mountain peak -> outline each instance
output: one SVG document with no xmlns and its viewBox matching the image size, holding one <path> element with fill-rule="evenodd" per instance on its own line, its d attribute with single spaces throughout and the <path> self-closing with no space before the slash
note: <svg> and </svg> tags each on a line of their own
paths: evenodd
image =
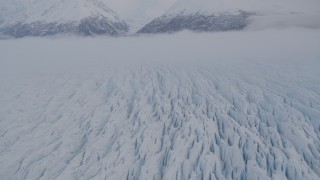
<svg viewBox="0 0 320 180">
<path fill-rule="evenodd" d="M 15 37 L 52 35 L 62 33 L 70 33 L 70 32 L 88 35 L 95 34 L 102 34 L 117 35 L 128 31 L 128 25 L 123 21 L 119 17 L 116 13 L 105 5 L 102 1 L 96 0 L 46 0 L 48 1 L 40 0 L 30 0 L 14 9 L 6 9 L 3 14 L 7 13 L 7 17 L 3 15 L 2 18 L 4 23 L 2 30 L 5 34 L 11 35 Z M 5 6 L 10 7 L 15 5 L 16 1 L 11 2 Z"/>
<path fill-rule="evenodd" d="M 262 27 L 271 26 L 273 27 L 278 26 L 299 25 L 311 27 L 318 27 L 320 24 L 318 20 L 320 12 L 318 7 L 320 7 L 320 1 L 314 0 L 271 0 L 267 1 L 261 0 L 257 0 L 253 1 L 249 0 L 178 0 L 167 12 L 153 20 L 138 31 L 138 33 L 169 33 L 182 30 L 201 31 L 218 31 L 241 30 L 249 26 L 255 28 L 255 25 L 261 26 L 261 24 L 267 24 Z"/>
</svg>

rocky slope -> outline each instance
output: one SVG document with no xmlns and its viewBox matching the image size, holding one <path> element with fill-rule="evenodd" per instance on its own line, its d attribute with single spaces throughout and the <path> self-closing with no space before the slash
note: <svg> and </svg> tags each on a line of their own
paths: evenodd
<svg viewBox="0 0 320 180">
<path fill-rule="evenodd" d="M 0 26 L 0 30 L 3 34 L 15 37 L 34 36 L 43 36 L 59 34 L 63 33 L 84 35 L 105 34 L 114 36 L 126 33 L 129 28 L 125 21 L 120 19 L 116 13 L 107 7 L 104 3 L 97 0 L 84 0 L 78 1 L 74 0 L 66 1 L 58 1 L 54 0 L 46 1 L 40 1 L 30 0 L 29 4 L 15 5 L 19 2 L 8 2 L 4 3 L 3 11 L 0 14 L 2 21 L 2 25 Z M 15 6 L 17 8 L 11 8 Z"/>
<path fill-rule="evenodd" d="M 245 28 L 248 23 L 247 17 L 248 18 L 250 13 L 241 12 L 234 14 L 225 13 L 219 14 L 215 14 L 207 15 L 199 13 L 191 14 L 186 14 L 184 11 L 176 15 L 164 15 L 152 21 L 137 32 L 140 33 L 156 33 L 175 32 L 183 30 L 188 30 L 201 32 L 204 31 L 220 31 L 237 30 L 241 30 Z"/>
<path fill-rule="evenodd" d="M 263 1 L 259 0 L 254 2 L 246 0 L 234 1 L 236 0 L 178 0 L 170 9 L 161 16 L 153 20 L 138 31 L 138 33 L 153 33 L 174 32 L 184 30 L 188 30 L 201 32 L 204 31 L 208 32 L 215 31 L 241 30 L 252 24 L 257 24 L 260 22 L 259 26 L 266 24 L 265 26 L 276 27 L 283 25 L 291 24 L 299 26 L 305 22 L 309 26 L 320 27 L 320 22 L 317 20 L 320 16 L 320 10 L 314 7 L 320 6 L 319 1 L 311 0 L 305 1 L 297 0 L 293 1 L 283 0 L 277 1 L 273 0 L 269 1 Z"/>
</svg>

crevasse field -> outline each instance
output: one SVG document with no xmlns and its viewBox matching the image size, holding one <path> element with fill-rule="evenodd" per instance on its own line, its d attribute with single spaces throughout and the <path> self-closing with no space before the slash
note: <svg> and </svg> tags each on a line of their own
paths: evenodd
<svg viewBox="0 0 320 180">
<path fill-rule="evenodd" d="M 171 35 L 139 36 L 112 38 L 30 38 L 0 41 L 0 179 L 44 179 L 219 179 L 320 179 L 320 29 L 287 28 L 255 31 L 229 32 L 206 34 L 196 34 L 185 32 Z"/>
</svg>

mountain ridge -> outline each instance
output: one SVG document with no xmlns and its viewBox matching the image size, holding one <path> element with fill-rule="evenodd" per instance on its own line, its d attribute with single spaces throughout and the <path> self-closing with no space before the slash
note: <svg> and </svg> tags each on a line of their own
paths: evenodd
<svg viewBox="0 0 320 180">
<path fill-rule="evenodd" d="M 55 0 L 50 0 L 46 1 L 42 0 L 0 0 L 0 32 L 5 35 L 16 37 L 33 36 L 44 36 L 62 33 L 67 33 L 82 35 L 98 35 L 103 34 L 113 36 L 117 36 L 126 34 L 157 33 L 170 33 L 182 30 L 201 31 L 218 31 L 241 30 L 249 28 L 254 29 L 283 26 L 295 26 L 312 27 L 316 28 L 320 27 L 320 21 L 318 20 L 320 16 L 320 2 L 317 0 L 282 0 L 278 1 L 274 0 L 268 1 L 259 0 L 255 1 L 245 0 L 178 0 L 172 1 L 171 6 L 163 11 L 162 15 L 153 17 L 151 14 L 162 14 L 147 12 L 151 6 L 152 2 L 146 3 L 141 0 L 136 0 L 129 4 L 135 7 L 135 3 L 142 7 L 136 7 L 141 10 L 140 16 L 136 11 L 131 17 L 122 15 L 131 13 L 121 12 L 121 16 L 106 5 L 111 4 L 115 7 L 113 0 L 63 0 L 59 1 Z M 162 6 L 157 0 L 152 3 L 157 3 Z M 119 10 L 120 1 L 116 10 Z"/>
<path fill-rule="evenodd" d="M 168 33 L 184 30 L 201 31 L 217 31 L 240 30 L 245 29 L 250 24 L 260 20 L 263 17 L 274 23 L 269 23 L 273 26 L 277 26 L 277 16 L 281 18 L 288 16 L 287 20 L 295 21 L 293 20 L 297 18 L 299 22 L 292 23 L 303 24 L 301 22 L 306 20 L 300 20 L 294 15 L 301 14 L 301 16 L 309 15 L 313 19 L 317 19 L 320 14 L 320 10 L 315 7 L 320 7 L 320 2 L 315 0 L 308 0 L 308 2 L 297 0 L 292 1 L 284 0 L 277 1 L 275 0 L 268 1 L 258 0 L 259 1 L 242 0 L 238 1 L 234 0 L 227 0 L 223 1 L 219 0 L 179 0 L 161 16 L 154 19 L 139 30 L 138 33 Z M 314 26 L 320 26 L 320 21 L 315 20 L 311 23 L 317 24 Z"/>
<path fill-rule="evenodd" d="M 114 35 L 112 36 L 123 34 L 127 32 L 129 28 L 125 21 L 121 20 L 115 12 L 107 7 L 103 2 L 96 0 L 84 0 L 80 1 L 72 0 L 59 2 L 54 0 L 49 1 L 29 1 L 36 5 L 31 8 L 21 8 L 22 10 L 13 17 L 14 20 L 4 20 L 2 28 L 3 33 L 16 37 L 33 36 L 41 36 L 52 35 L 62 33 L 72 33 L 86 35 L 103 34 Z"/>
</svg>

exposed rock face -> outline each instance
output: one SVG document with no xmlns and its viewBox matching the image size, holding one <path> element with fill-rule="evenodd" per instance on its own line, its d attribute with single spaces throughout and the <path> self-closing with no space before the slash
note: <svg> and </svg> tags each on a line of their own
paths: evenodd
<svg viewBox="0 0 320 180">
<path fill-rule="evenodd" d="M 128 31 L 129 27 L 124 21 L 116 22 L 111 21 L 107 18 L 103 17 L 87 17 L 78 22 L 73 21 L 65 23 L 53 22 L 42 22 L 38 21 L 30 23 L 25 23 L 21 22 L 10 26 L 5 27 L 3 30 L 3 34 L 9 35 L 18 38 L 28 36 L 48 36 L 63 33 L 72 33 L 82 35 L 106 34 L 107 35 L 116 36 L 124 33 Z"/>
<path fill-rule="evenodd" d="M 202 32 L 209 31 L 221 31 L 236 30 L 240 30 L 247 26 L 247 18 L 249 17 L 249 13 L 241 12 L 238 14 L 219 14 L 205 15 L 200 13 L 192 14 L 186 14 L 182 11 L 181 13 L 173 16 L 164 15 L 152 21 L 137 32 L 140 33 L 158 33 L 175 32 L 183 30 L 189 30 Z"/>
<path fill-rule="evenodd" d="M 107 6 L 105 2 L 98 0 L 70 0 L 66 1 L 48 0 L 44 1 L 32 0 L 11 0 L 13 1 L 0 0 L 1 7 L 0 8 L 0 34 L 4 34 L 4 35 L 18 38 L 26 36 L 46 36 L 58 34 L 67 34 L 88 35 L 103 34 L 115 36 L 128 32 L 129 27 L 125 21 L 115 12 Z"/>
<path fill-rule="evenodd" d="M 88 17 L 90 18 L 85 18 L 82 20 L 81 21 L 78 27 L 78 32 L 81 34 L 87 35 L 98 34 L 106 34 L 115 36 L 121 34 L 126 33 L 129 29 L 128 25 L 124 22 L 111 22 L 106 18 L 98 19 L 100 18 L 94 17 Z"/>
</svg>

